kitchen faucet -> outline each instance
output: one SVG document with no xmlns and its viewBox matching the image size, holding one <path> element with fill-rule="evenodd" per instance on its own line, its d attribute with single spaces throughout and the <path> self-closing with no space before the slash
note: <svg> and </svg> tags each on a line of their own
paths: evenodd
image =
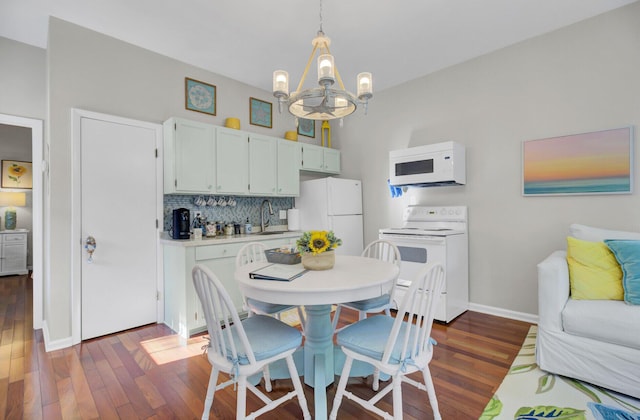
<svg viewBox="0 0 640 420">
<path fill-rule="evenodd" d="M 265 227 L 269 225 L 269 221 L 268 219 L 265 223 L 264 214 L 264 206 L 267 202 L 268 206 L 269 215 L 274 215 L 274 212 L 270 200 L 266 199 L 265 198 L 261 204 L 260 210 L 261 222 L 261 232 L 265 232 Z"/>
</svg>

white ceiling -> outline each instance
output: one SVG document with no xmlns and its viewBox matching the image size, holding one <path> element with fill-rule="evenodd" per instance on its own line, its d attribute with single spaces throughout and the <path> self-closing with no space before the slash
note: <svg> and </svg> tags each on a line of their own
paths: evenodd
<svg viewBox="0 0 640 420">
<path fill-rule="evenodd" d="M 254 86 L 270 91 L 273 70 L 286 69 L 292 78 L 291 89 L 296 86 L 311 51 L 311 41 L 319 28 L 319 0 L 0 0 L 0 36 L 45 48 L 47 43 L 47 16 L 51 15 Z M 332 40 L 331 50 L 347 90 L 355 90 L 355 76 L 359 71 L 373 72 L 374 89 L 379 91 L 527 39 L 631 3 L 636 0 L 323 0 L 323 30 Z M 307 79 L 316 80 L 315 63 Z"/>
</svg>

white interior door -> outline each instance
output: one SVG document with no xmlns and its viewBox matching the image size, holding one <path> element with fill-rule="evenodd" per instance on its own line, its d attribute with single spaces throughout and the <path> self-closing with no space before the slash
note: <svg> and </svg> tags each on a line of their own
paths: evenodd
<svg viewBox="0 0 640 420">
<path fill-rule="evenodd" d="M 157 318 L 157 274 L 158 261 L 156 220 L 158 197 L 156 166 L 157 131 L 147 124 L 139 126 L 130 123 L 107 121 L 96 118 L 81 117 L 80 132 L 81 233 L 83 244 L 88 236 L 95 238 L 96 247 L 91 262 L 83 245 L 81 252 L 81 336 L 82 340 L 156 322 Z"/>
</svg>

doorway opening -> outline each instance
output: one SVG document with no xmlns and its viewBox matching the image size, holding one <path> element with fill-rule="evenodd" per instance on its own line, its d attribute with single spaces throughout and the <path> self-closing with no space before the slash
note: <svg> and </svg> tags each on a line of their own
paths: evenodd
<svg viewBox="0 0 640 420">
<path fill-rule="evenodd" d="M 47 257 L 44 245 L 44 181 L 45 172 L 43 170 L 44 162 L 43 158 L 44 150 L 43 121 L 41 120 L 4 114 L 0 114 L 0 124 L 9 127 L 21 127 L 30 130 L 31 156 L 33 176 L 32 197 L 32 222 L 31 226 L 32 244 L 32 254 L 31 258 L 33 290 L 33 329 L 41 329 L 43 325 L 44 302 L 43 298 L 44 283 L 48 278 L 44 271 L 44 262 Z"/>
</svg>

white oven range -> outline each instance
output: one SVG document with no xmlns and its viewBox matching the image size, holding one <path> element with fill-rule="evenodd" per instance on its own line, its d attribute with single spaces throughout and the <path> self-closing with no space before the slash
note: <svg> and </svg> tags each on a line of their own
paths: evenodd
<svg viewBox="0 0 640 420">
<path fill-rule="evenodd" d="M 387 240 L 397 246 L 401 255 L 400 273 L 395 297 L 396 307 L 402 300 L 412 280 L 426 263 L 437 262 L 443 265 L 445 272 L 445 286 L 435 316 L 436 320 L 448 323 L 468 309 L 468 245 L 467 210 L 466 206 L 448 206 L 442 207 L 420 206 L 408 206 L 403 213 L 403 225 L 398 228 L 384 228 L 379 230 L 379 239 Z"/>
</svg>

